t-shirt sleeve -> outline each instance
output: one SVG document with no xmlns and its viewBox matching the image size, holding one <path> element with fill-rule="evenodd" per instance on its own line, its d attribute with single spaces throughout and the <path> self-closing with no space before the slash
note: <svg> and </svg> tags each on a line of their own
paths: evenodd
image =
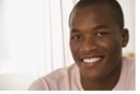
<svg viewBox="0 0 140 94">
<path fill-rule="evenodd" d="M 32 91 L 37 90 L 35 91 L 39 90 L 37 91 L 45 90 L 49 90 L 49 88 L 46 80 L 42 78 L 39 79 L 35 81 L 30 85 L 28 89 L 30 91 Z"/>
</svg>

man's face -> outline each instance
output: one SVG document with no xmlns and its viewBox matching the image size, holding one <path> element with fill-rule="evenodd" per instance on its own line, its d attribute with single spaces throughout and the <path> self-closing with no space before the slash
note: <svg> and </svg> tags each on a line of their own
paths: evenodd
<svg viewBox="0 0 140 94">
<path fill-rule="evenodd" d="M 119 28 L 119 26 L 110 14 L 109 7 L 103 7 L 96 6 L 92 7 L 86 7 L 78 8 L 74 10 L 71 16 L 69 25 L 70 27 L 70 46 L 72 54 L 73 57 L 80 70 L 82 76 L 85 77 L 96 79 L 101 79 L 110 73 L 117 65 L 121 63 L 122 52 L 122 48 L 124 40 L 127 39 L 127 32 L 123 33 L 123 30 Z"/>
</svg>

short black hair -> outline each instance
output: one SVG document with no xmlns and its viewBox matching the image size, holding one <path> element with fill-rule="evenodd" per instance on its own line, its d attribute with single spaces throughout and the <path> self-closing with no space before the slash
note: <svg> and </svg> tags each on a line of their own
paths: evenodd
<svg viewBox="0 0 140 94">
<path fill-rule="evenodd" d="M 124 27 L 124 18 L 122 9 L 120 5 L 117 0 L 80 0 L 75 6 L 72 11 L 70 15 L 70 17 L 74 9 L 82 7 L 85 7 L 99 5 L 104 5 L 105 4 L 109 6 L 111 10 L 111 14 L 114 18 L 120 27 L 121 28 L 123 29 Z"/>
</svg>

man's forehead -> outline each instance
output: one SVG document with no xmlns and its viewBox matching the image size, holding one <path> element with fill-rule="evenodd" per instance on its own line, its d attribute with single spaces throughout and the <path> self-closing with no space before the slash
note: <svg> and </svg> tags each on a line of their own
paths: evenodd
<svg viewBox="0 0 140 94">
<path fill-rule="evenodd" d="M 75 21 L 73 22 L 80 20 L 93 20 L 94 18 L 94 20 L 98 17 L 96 16 L 100 16 L 104 18 L 104 16 L 110 16 L 110 12 L 108 7 L 83 7 L 85 8 L 81 7 L 83 8 L 77 8 L 72 11 L 74 12 L 72 12 L 70 17 L 70 21 Z"/>
</svg>

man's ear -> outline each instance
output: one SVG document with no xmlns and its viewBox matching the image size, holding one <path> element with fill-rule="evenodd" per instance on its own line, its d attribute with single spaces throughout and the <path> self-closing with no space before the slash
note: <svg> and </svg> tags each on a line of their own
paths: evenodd
<svg viewBox="0 0 140 94">
<path fill-rule="evenodd" d="M 122 36 L 122 47 L 126 47 L 129 40 L 129 34 L 128 29 L 123 29 Z"/>
</svg>

